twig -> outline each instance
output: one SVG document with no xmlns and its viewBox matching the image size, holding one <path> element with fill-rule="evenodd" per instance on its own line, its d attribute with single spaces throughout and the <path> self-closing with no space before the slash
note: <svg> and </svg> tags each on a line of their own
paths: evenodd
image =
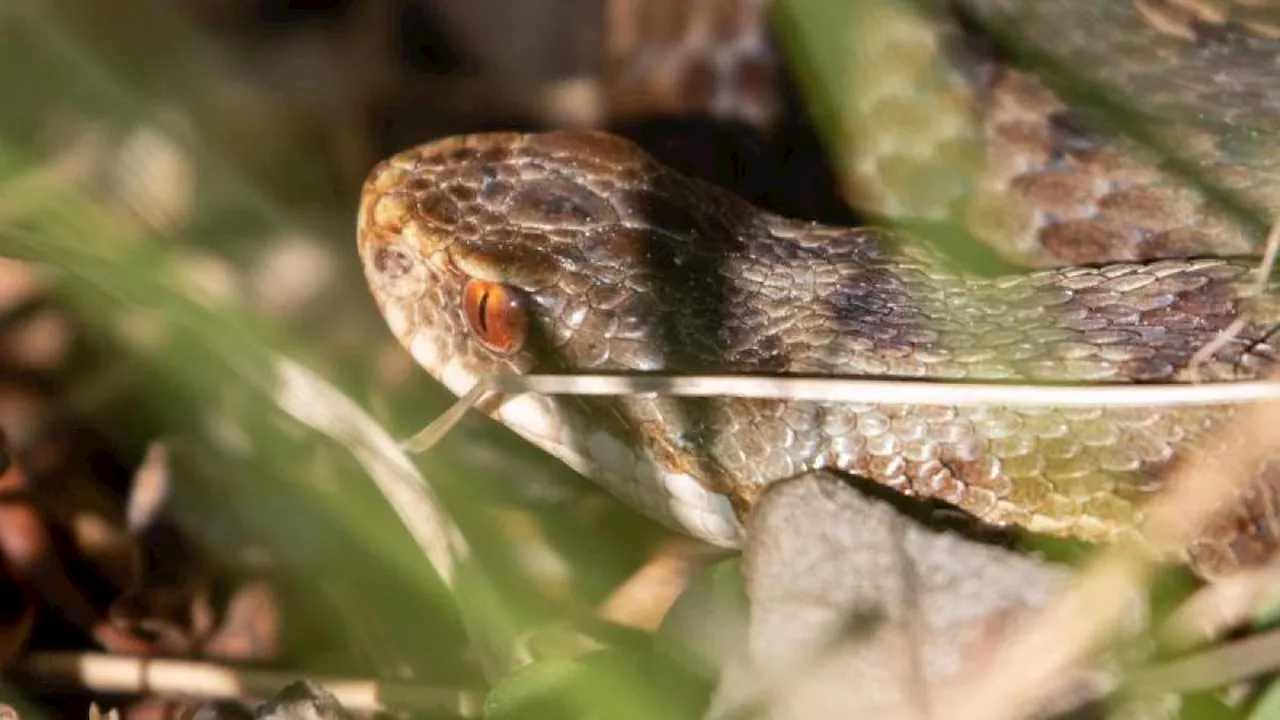
<svg viewBox="0 0 1280 720">
<path fill-rule="evenodd" d="M 1177 647 L 1186 647 L 1220 636 L 1226 630 L 1253 620 L 1280 601 L 1280 574 L 1274 566 L 1267 565 L 1262 567 L 1215 580 L 1195 593 L 1178 607 L 1162 625 L 1161 636 Z"/>
<path fill-rule="evenodd" d="M 1219 351 L 1237 337 L 1239 333 L 1251 319 L 1249 310 L 1246 308 L 1241 314 L 1209 342 L 1195 352 L 1187 363 L 1187 367 L 1192 378 L 1198 378 L 1199 367 Z M 1249 297 L 1260 297 L 1267 288 L 1280 245 L 1280 219 L 1276 219 L 1272 225 L 1267 237 L 1264 255 L 1255 271 L 1253 283 L 1249 289 Z"/>
<path fill-rule="evenodd" d="M 1280 630 L 1271 630 L 1211 649 L 1197 655 L 1135 674 L 1131 679 L 1131 686 L 1135 692 L 1155 694 L 1200 692 L 1280 669 Z"/>
<path fill-rule="evenodd" d="M 1273 222 L 1266 240 L 1264 254 L 1256 270 L 1252 290 L 1254 297 L 1263 294 L 1267 287 L 1276 261 L 1277 253 L 1280 249 L 1280 217 Z"/>
<path fill-rule="evenodd" d="M 465 395 L 461 397 L 437 418 L 412 437 L 402 443 L 403 451 L 415 453 L 425 452 L 441 440 L 462 418 L 468 410 L 488 399 L 492 393 L 486 381 L 481 380 Z"/>
<path fill-rule="evenodd" d="M 267 698 L 300 676 L 297 672 L 238 667 L 211 662 L 163 659 L 145 659 L 99 653 L 44 652 L 30 654 L 16 670 L 41 684 L 68 685 L 95 693 L 114 694 L 168 693 L 215 699 Z M 363 678 L 310 676 L 312 680 L 327 689 L 349 710 L 387 712 L 396 710 L 441 713 L 467 718 L 481 716 L 482 695 L 475 691 L 383 682 Z"/>
<path fill-rule="evenodd" d="M 349 398 L 307 369 L 282 356 L 277 356 L 276 364 L 278 385 L 274 398 L 279 407 L 299 421 L 345 446 L 369 474 L 444 582 L 452 588 L 458 564 L 469 558 L 469 549 L 464 537 L 445 513 L 425 480 L 395 441 L 382 427 Z"/>
<path fill-rule="evenodd" d="M 1266 380 L 1204 383 L 1084 384 L 1042 384 L 923 380 L 887 378 L 873 379 L 847 376 L 691 375 L 666 375 L 654 374 L 620 375 L 567 374 L 563 375 L 496 375 L 483 378 L 463 400 L 469 404 L 479 403 L 484 392 L 584 395 L 621 395 L 714 396 L 907 405 L 1046 407 L 1091 407 L 1212 405 L 1280 400 L 1280 381 Z"/>
</svg>

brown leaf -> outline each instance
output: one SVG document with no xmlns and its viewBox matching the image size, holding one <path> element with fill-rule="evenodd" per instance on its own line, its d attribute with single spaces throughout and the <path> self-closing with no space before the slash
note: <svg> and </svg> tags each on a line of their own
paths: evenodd
<svg viewBox="0 0 1280 720">
<path fill-rule="evenodd" d="M 259 581 L 246 584 L 238 589 L 228 604 L 223 625 L 205 642 L 204 651 L 208 656 L 240 661 L 262 661 L 275 659 L 279 654 L 281 642 L 281 615 L 276 595 L 267 583 Z"/>
</svg>

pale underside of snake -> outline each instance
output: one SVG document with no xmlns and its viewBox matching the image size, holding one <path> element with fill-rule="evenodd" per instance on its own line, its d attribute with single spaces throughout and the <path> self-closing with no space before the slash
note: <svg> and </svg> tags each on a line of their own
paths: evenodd
<svg viewBox="0 0 1280 720">
<path fill-rule="evenodd" d="M 1035 270 L 996 277 L 968 275 L 907 234 L 818 224 L 768 213 L 715 186 L 675 173 L 626 140 L 599 133 L 485 134 L 446 139 L 400 153 L 375 167 L 362 191 L 358 224 L 360 257 L 375 298 L 392 331 L 425 369 L 459 395 L 485 374 L 543 372 L 710 372 L 1115 383 L 1188 381 L 1191 358 L 1237 319 L 1244 326 L 1196 369 L 1202 380 L 1256 379 L 1267 374 L 1275 358 L 1280 305 L 1268 294 L 1246 298 L 1252 261 L 1213 256 L 1254 252 L 1275 201 L 1280 122 L 1280 43 L 1229 18 L 1193 19 L 1191 36 L 1159 27 L 1159 4 L 1112 0 L 1058 2 L 971 0 L 962 23 L 942 14 L 900 38 L 927 51 L 928 80 L 863 102 L 868 119 L 880 110 L 912 108 L 910 97 L 947 98 L 945 118 L 904 144 L 876 130 L 847 164 L 858 203 L 885 216 L 947 217 Z M 1233 407 L 1075 409 L 893 405 L 730 398 L 525 396 L 487 406 L 490 414 L 651 516 L 720 546 L 739 544 L 745 517 L 768 484 L 824 468 L 867 478 L 905 494 L 949 502 L 986 522 L 1100 542 L 1132 538 L 1142 524 L 1142 507 L 1180 458 L 1194 452 L 1231 452 L 1230 439 L 1213 434 Z M 1266 560 L 1275 546 L 1280 465 L 1267 464 L 1238 502 L 1223 508 L 1185 555 L 1197 571 L 1210 576 Z M 1042 53 L 1036 70 L 1068 65 L 1099 74 L 1098 97 L 1132 97 L 1138 115 L 1161 119 L 1149 137 L 1095 126 L 1029 69 L 971 42 L 977 27 L 1010 30 Z M 911 186 L 939 158 L 964 158 L 961 179 L 913 196 Z M 728 38 L 757 29 L 746 22 L 721 27 Z M 1165 145 L 1182 153 L 1171 162 L 1154 151 Z M 756 41 L 718 45 L 757 53 Z"/>
</svg>

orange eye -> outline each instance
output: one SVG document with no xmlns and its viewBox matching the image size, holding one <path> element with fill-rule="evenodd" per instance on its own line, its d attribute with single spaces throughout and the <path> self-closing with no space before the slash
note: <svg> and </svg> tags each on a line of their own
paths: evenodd
<svg viewBox="0 0 1280 720">
<path fill-rule="evenodd" d="M 466 317 L 472 331 L 486 348 L 495 353 L 504 355 L 519 351 L 523 346 L 527 337 L 528 317 L 522 296 L 516 291 L 502 284 L 479 280 L 469 280 L 463 291 L 463 301 Z"/>
</svg>

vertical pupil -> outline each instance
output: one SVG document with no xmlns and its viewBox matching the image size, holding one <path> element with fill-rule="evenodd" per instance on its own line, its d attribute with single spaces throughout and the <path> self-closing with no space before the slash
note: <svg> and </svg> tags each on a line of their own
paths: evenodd
<svg viewBox="0 0 1280 720">
<path fill-rule="evenodd" d="M 481 296 L 478 307 L 478 320 L 481 332 L 487 335 L 489 331 L 487 319 L 487 309 L 490 295 L 489 290 L 486 289 Z"/>
</svg>

